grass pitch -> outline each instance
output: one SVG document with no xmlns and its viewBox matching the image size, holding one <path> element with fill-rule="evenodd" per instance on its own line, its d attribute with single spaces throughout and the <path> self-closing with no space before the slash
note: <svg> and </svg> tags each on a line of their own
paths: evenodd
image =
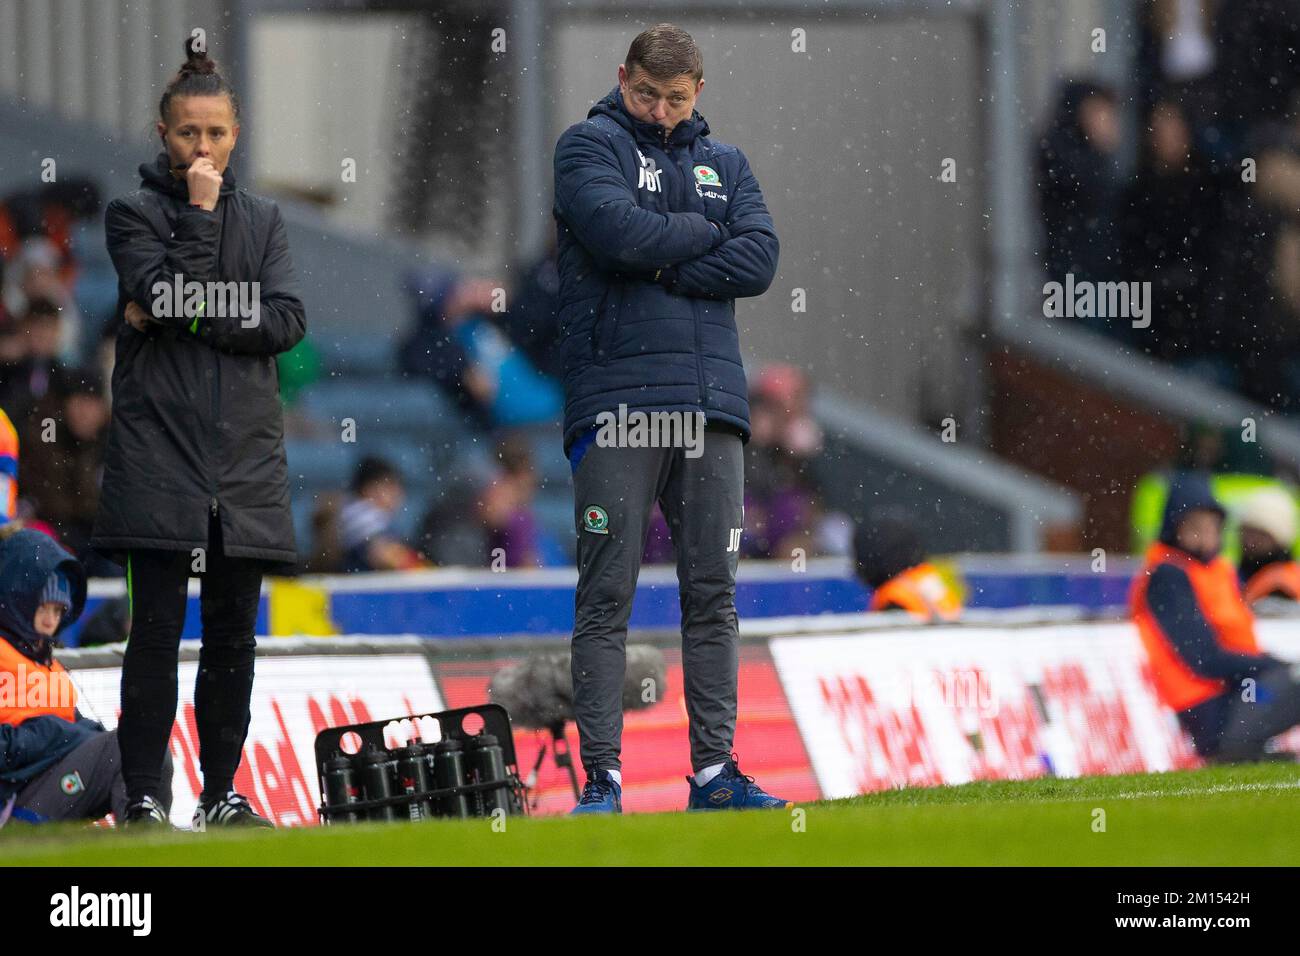
<svg viewBox="0 0 1300 956">
<path fill-rule="evenodd" d="M 495 832 L 489 820 L 357 825 L 258 832 L 139 834 L 75 826 L 31 827 L 11 824 L 0 831 L 0 866 L 534 866 L 994 865 L 1137 866 L 1170 865 L 1300 865 L 1300 765 L 1260 764 L 1158 774 L 1000 782 L 882 792 L 848 799 L 805 804 L 793 811 L 640 814 L 617 817 L 506 819 L 504 832 Z"/>
</svg>

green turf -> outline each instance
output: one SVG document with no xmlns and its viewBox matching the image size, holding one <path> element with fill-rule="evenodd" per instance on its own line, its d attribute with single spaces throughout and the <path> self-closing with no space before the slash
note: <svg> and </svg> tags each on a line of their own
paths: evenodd
<svg viewBox="0 0 1300 956">
<path fill-rule="evenodd" d="M 1300 865 L 1300 766 L 1265 764 L 1162 774 L 984 783 L 953 787 L 900 790 L 804 805 L 802 817 L 791 811 L 645 814 L 611 818 L 509 818 L 504 832 L 494 832 L 489 821 L 433 821 L 422 824 L 359 825 L 248 833 L 144 835 L 74 827 L 0 829 L 0 866 L 73 865 L 762 865 Z M 1096 809 L 1105 810 L 1105 832 L 1093 831 Z"/>
</svg>

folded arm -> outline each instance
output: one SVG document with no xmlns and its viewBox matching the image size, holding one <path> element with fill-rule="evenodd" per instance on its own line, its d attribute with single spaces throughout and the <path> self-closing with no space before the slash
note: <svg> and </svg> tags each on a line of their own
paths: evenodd
<svg viewBox="0 0 1300 956">
<path fill-rule="evenodd" d="M 204 283 L 217 280 L 217 253 L 221 226 L 218 214 L 186 204 L 178 216 L 170 238 L 163 240 L 141 210 L 124 199 L 115 199 L 106 209 L 106 244 L 121 285 L 128 299 L 137 303 L 159 324 L 179 329 L 187 328 L 193 320 L 172 307 L 172 289 L 179 274 L 183 283 L 193 281 Z"/>
<path fill-rule="evenodd" d="M 693 259 L 717 245 L 724 236 L 700 212 L 662 213 L 640 208 L 607 139 L 597 131 L 580 126 L 561 137 L 554 156 L 556 210 L 600 268 L 606 271 L 632 271 L 649 269 Z"/>
<path fill-rule="evenodd" d="M 288 243 L 287 232 L 278 206 L 272 206 L 272 220 L 269 237 L 258 277 L 258 292 L 254 299 L 257 309 L 251 317 L 236 314 L 204 316 L 196 330 L 199 338 L 217 348 L 231 353 L 273 355 L 288 351 L 300 342 L 306 334 L 306 317 Z"/>
<path fill-rule="evenodd" d="M 667 268 L 660 275 L 659 281 L 674 293 L 689 296 L 719 299 L 731 299 L 760 295 L 768 289 L 775 275 L 779 256 L 779 243 L 771 216 L 746 158 L 741 152 L 738 178 L 733 188 L 725 223 L 727 237 L 724 242 L 705 254 Z"/>
</svg>

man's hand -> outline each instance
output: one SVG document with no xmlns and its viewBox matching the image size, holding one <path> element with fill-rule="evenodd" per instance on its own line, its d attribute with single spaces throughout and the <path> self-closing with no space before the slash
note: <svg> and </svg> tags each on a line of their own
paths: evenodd
<svg viewBox="0 0 1300 956">
<path fill-rule="evenodd" d="M 142 333 L 147 332 L 150 324 L 154 322 L 151 316 L 132 300 L 127 305 L 125 311 L 125 320 L 136 330 Z"/>
<path fill-rule="evenodd" d="M 189 194 L 189 203 L 200 207 L 208 211 L 214 211 L 218 200 L 223 177 L 216 170 L 210 159 L 203 157 L 194 161 L 185 172 Z"/>
</svg>

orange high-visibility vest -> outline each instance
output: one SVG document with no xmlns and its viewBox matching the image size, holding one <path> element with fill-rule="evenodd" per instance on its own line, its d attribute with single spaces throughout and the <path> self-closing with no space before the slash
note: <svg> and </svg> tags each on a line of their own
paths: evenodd
<svg viewBox="0 0 1300 956">
<path fill-rule="evenodd" d="M 1162 703 L 1177 711 L 1185 710 L 1226 691 L 1226 681 L 1197 676 L 1179 655 L 1147 603 L 1147 588 L 1151 573 L 1160 565 L 1171 564 L 1182 569 L 1188 576 L 1201 613 L 1212 629 L 1219 644 L 1227 651 L 1244 654 L 1259 654 L 1253 626 L 1253 615 L 1243 599 L 1237 575 L 1231 563 L 1222 554 L 1207 564 L 1199 561 L 1183 551 L 1156 542 L 1148 548 L 1144 567 L 1134 580 L 1130 596 L 1132 613 L 1154 674 L 1158 696 Z"/>
<path fill-rule="evenodd" d="M 24 655 L 6 639 L 0 636 L 0 723 L 16 726 L 33 717 L 53 715 L 74 723 L 77 696 L 69 674 L 57 659 L 47 666 L 32 660 Z"/>
<path fill-rule="evenodd" d="M 1300 600 L 1300 564 L 1295 561 L 1280 561 L 1266 565 L 1258 570 L 1246 583 L 1243 590 L 1245 600 L 1247 604 L 1253 604 L 1260 599 L 1277 594 L 1294 601 Z"/>
<path fill-rule="evenodd" d="M 899 607 L 918 617 L 928 621 L 937 620 L 952 621 L 959 617 L 962 609 L 960 598 L 934 566 L 928 563 L 922 563 L 904 571 L 889 580 L 874 591 L 868 610 L 877 611 L 893 607 Z"/>
</svg>

